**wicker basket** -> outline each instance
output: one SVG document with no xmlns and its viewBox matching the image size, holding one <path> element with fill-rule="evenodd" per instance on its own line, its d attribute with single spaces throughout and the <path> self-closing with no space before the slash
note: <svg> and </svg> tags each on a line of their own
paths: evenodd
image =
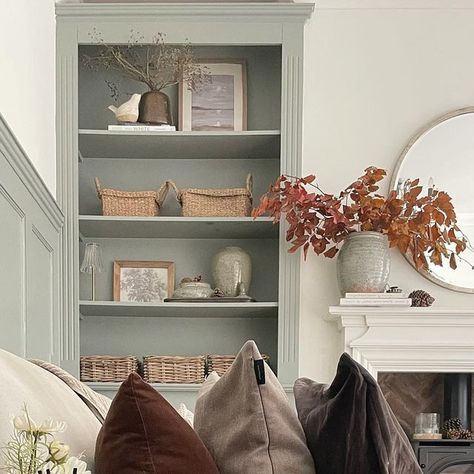
<svg viewBox="0 0 474 474">
<path fill-rule="evenodd" d="M 144 378 L 147 382 L 170 383 L 203 383 L 205 376 L 205 356 L 186 357 L 182 356 L 145 356 L 143 362 Z"/>
<path fill-rule="evenodd" d="M 173 181 L 168 181 L 168 184 L 174 189 L 178 201 L 182 207 L 182 216 L 189 217 L 234 217 L 249 216 L 252 208 L 252 176 L 248 174 L 245 188 L 207 189 L 203 189 L 191 188 L 179 190 Z"/>
<path fill-rule="evenodd" d="M 237 356 L 233 355 L 219 355 L 213 354 L 215 355 L 207 355 L 207 370 L 208 374 L 214 371 L 220 376 L 224 374 L 232 364 Z M 269 357 L 263 353 L 262 355 L 263 360 L 268 363 L 269 361 Z"/>
<path fill-rule="evenodd" d="M 105 188 L 102 188 L 99 179 L 95 177 L 95 182 L 98 196 L 102 203 L 102 211 L 104 216 L 157 216 L 168 192 L 168 185 L 166 182 L 160 187 L 158 191 L 148 191 L 128 192 Z"/>
<path fill-rule="evenodd" d="M 117 357 L 101 355 L 97 355 L 93 356 L 81 356 L 80 361 L 80 367 L 81 381 L 90 382 L 121 382 L 125 380 L 129 374 L 138 370 L 138 359 L 134 356 Z"/>
</svg>

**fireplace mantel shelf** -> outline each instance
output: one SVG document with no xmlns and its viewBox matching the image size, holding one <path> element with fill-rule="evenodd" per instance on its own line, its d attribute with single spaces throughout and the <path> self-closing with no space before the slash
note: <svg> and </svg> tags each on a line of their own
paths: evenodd
<svg viewBox="0 0 474 474">
<path fill-rule="evenodd" d="M 431 307 L 424 308 L 410 307 L 405 308 L 383 307 L 360 307 L 338 306 L 331 306 L 329 309 L 329 315 L 325 320 L 332 321 L 336 321 L 340 328 L 351 326 L 383 326 L 387 327 L 396 326 L 422 326 L 426 327 L 435 326 L 469 326 L 474 327 L 474 309 Z"/>
<path fill-rule="evenodd" d="M 474 372 L 474 309 L 433 307 L 427 308 L 359 307 L 331 306 L 326 320 L 337 323 L 342 336 L 342 350 L 347 352 L 376 376 L 378 372 Z"/>
</svg>

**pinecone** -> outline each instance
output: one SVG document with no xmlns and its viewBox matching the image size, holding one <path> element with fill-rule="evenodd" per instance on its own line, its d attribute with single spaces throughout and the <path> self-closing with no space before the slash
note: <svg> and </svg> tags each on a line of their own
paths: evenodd
<svg viewBox="0 0 474 474">
<path fill-rule="evenodd" d="M 470 430 L 466 429 L 464 429 L 460 431 L 459 435 L 459 439 L 462 439 L 469 440 L 473 438 L 473 434 Z"/>
<path fill-rule="evenodd" d="M 460 435 L 460 431 L 455 429 L 451 429 L 446 432 L 445 438 L 454 440 L 459 439 Z"/>
<path fill-rule="evenodd" d="M 446 436 L 448 439 L 459 440 L 469 440 L 473 438 L 473 434 L 470 430 L 464 429 L 456 430 L 458 429 L 452 429 L 447 431 Z"/>
<path fill-rule="evenodd" d="M 447 420 L 443 423 L 441 430 L 442 435 L 443 433 L 443 437 L 451 439 L 459 439 L 457 438 L 453 438 L 449 436 L 450 431 L 452 435 L 455 435 L 464 430 L 463 424 L 459 418 L 452 418 Z"/>
<path fill-rule="evenodd" d="M 432 305 L 435 300 L 435 298 L 430 295 L 430 294 L 423 290 L 414 290 L 409 294 L 409 298 L 413 299 L 412 300 L 412 307 L 428 307 Z"/>
</svg>

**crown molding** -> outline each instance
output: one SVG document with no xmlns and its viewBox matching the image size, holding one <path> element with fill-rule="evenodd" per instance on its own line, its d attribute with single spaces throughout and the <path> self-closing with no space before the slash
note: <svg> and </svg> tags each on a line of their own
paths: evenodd
<svg viewBox="0 0 474 474">
<path fill-rule="evenodd" d="M 474 10 L 474 2 L 471 0 L 318 0 L 315 10 L 406 10 Z"/>
<path fill-rule="evenodd" d="M 0 115 L 0 149 L 11 166 L 33 198 L 53 225 L 56 230 L 59 230 L 63 224 L 64 217 L 56 201 L 44 183 L 38 172 L 29 159 L 26 153 L 1 114 Z"/>
<path fill-rule="evenodd" d="M 314 9 L 314 3 L 284 3 L 262 2 L 256 3 L 252 2 L 244 3 L 210 3 L 205 3 L 56 3 L 56 14 L 59 18 L 64 17 L 85 18 L 103 16 L 108 18 L 135 17 L 148 17 L 156 15 L 160 16 L 186 18 L 193 18 L 200 21 L 204 18 L 220 19 L 224 21 L 234 21 L 235 17 L 246 17 L 251 18 L 260 17 L 266 21 L 306 21 L 311 15 Z"/>
</svg>

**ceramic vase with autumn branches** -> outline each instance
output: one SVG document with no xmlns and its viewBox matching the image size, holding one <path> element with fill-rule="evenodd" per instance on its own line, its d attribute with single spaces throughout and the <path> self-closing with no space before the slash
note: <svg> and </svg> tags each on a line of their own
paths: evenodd
<svg viewBox="0 0 474 474">
<path fill-rule="evenodd" d="M 373 292 L 382 292 L 389 274 L 389 256 L 382 246 L 398 247 L 403 254 L 408 254 L 418 269 L 428 268 L 429 263 L 441 266 L 446 262 L 455 270 L 460 256 L 468 246 L 468 239 L 458 226 L 452 200 L 448 193 L 434 189 L 424 194 L 418 179 L 412 180 L 402 194 L 392 191 L 386 197 L 376 193 L 379 189 L 378 183 L 386 176 L 385 170 L 373 166 L 366 169 L 364 174 L 337 195 L 324 192 L 315 182 L 315 176 L 311 175 L 301 178 L 284 175 L 280 176 L 261 199 L 259 206 L 251 214 L 256 217 L 269 213 L 277 224 L 284 214 L 288 226 L 285 239 L 292 244 L 288 252 L 294 252 L 302 248 L 305 259 L 310 248 L 317 254 L 332 258 L 342 249 L 338 265 L 340 289 L 342 293 L 354 291 Z"/>
</svg>

